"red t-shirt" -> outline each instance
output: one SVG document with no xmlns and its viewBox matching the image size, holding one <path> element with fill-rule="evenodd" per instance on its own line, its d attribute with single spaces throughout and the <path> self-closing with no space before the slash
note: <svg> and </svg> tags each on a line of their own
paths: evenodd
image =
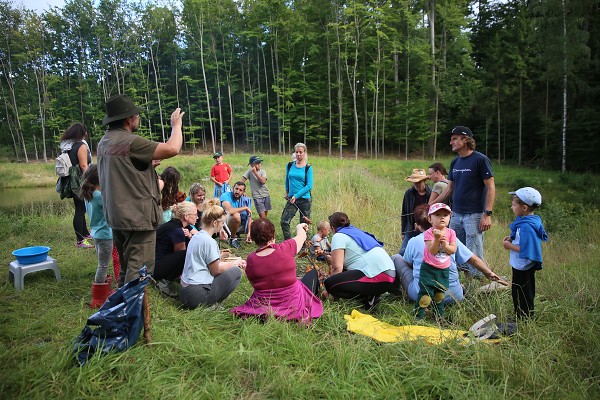
<svg viewBox="0 0 600 400">
<path fill-rule="evenodd" d="M 229 179 L 231 175 L 232 171 L 231 167 L 227 164 L 225 163 L 221 163 L 223 164 L 214 164 L 211 170 L 211 177 L 215 177 L 216 180 L 220 183 L 222 183 Z"/>
<path fill-rule="evenodd" d="M 296 241 L 293 239 L 289 239 L 279 244 L 274 244 L 269 246 L 275 250 L 270 254 L 266 256 L 259 256 L 254 252 L 250 254 L 247 258 L 246 274 L 252 286 L 255 290 L 274 289 L 290 286 L 297 280 L 295 256 L 297 251 Z"/>
</svg>

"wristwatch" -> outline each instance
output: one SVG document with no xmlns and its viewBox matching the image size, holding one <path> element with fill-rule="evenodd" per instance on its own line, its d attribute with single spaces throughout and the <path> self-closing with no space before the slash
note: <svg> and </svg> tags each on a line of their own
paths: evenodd
<svg viewBox="0 0 600 400">
<path fill-rule="evenodd" d="M 484 210 L 484 214 L 488 216 L 489 216 L 493 215 L 493 211 L 491 210 Z"/>
</svg>

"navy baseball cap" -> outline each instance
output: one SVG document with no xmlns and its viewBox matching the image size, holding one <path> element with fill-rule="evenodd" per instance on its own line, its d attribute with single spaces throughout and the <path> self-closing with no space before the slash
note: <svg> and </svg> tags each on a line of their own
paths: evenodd
<svg viewBox="0 0 600 400">
<path fill-rule="evenodd" d="M 451 134 L 454 135 L 465 135 L 472 138 L 473 136 L 472 132 L 468 127 L 464 126 L 457 126 L 453 128 Z"/>
<path fill-rule="evenodd" d="M 249 161 L 249 165 L 260 163 L 263 161 L 259 156 L 254 155 L 250 157 Z"/>
</svg>

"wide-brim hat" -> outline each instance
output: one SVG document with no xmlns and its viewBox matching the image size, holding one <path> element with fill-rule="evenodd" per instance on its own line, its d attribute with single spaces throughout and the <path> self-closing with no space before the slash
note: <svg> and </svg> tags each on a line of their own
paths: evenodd
<svg viewBox="0 0 600 400">
<path fill-rule="evenodd" d="M 405 181 L 411 182 L 416 183 L 414 182 L 419 182 L 425 180 L 429 178 L 424 169 L 413 169 L 412 174 L 409 176 L 405 178 Z"/>
<path fill-rule="evenodd" d="M 102 121 L 103 126 L 109 123 L 127 118 L 139 113 L 144 110 L 136 105 L 129 96 L 124 94 L 120 94 L 112 97 L 107 100 L 105 104 L 106 116 Z"/>
</svg>

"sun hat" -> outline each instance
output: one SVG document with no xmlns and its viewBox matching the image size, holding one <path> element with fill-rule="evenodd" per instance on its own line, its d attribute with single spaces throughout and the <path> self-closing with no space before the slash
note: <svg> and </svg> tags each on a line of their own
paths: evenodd
<svg viewBox="0 0 600 400">
<path fill-rule="evenodd" d="M 248 165 L 250 165 L 260 163 L 263 161 L 259 156 L 254 155 L 250 157 Z"/>
<path fill-rule="evenodd" d="M 509 192 L 508 195 L 516 195 L 519 199 L 525 203 L 530 206 L 540 206 L 542 202 L 542 197 L 540 193 L 535 189 L 531 187 L 523 187 L 513 192 Z"/>
<path fill-rule="evenodd" d="M 442 209 L 446 210 L 451 213 L 452 212 L 450 207 L 444 203 L 433 203 L 429 208 L 428 215 L 431 215 Z"/>
<path fill-rule="evenodd" d="M 404 181 L 413 182 L 419 182 L 423 180 L 425 180 L 429 178 L 424 169 L 413 169 L 412 174 L 404 179 L 406 180 Z"/>
<path fill-rule="evenodd" d="M 213 158 L 217 158 L 223 155 L 221 152 L 216 152 L 213 154 Z"/>
<path fill-rule="evenodd" d="M 457 126 L 453 128 L 451 132 L 451 135 L 464 135 L 472 138 L 473 136 L 472 132 L 468 127 L 464 126 Z"/>
<path fill-rule="evenodd" d="M 112 97 L 107 100 L 105 104 L 106 117 L 102 121 L 103 126 L 111 122 L 121 120 L 130 117 L 139 113 L 144 110 L 141 108 L 136 106 L 135 104 L 129 96 L 124 94 L 120 94 Z"/>
</svg>

